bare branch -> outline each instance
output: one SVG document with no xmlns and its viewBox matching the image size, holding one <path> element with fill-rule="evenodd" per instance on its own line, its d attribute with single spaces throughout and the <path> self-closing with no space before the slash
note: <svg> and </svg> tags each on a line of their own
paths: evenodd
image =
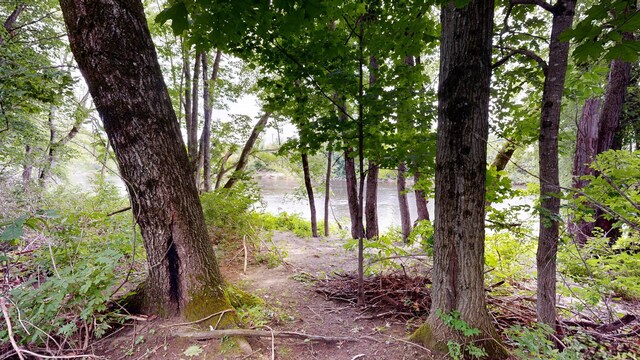
<svg viewBox="0 0 640 360">
<path fill-rule="evenodd" d="M 556 10 L 555 6 L 548 3 L 543 0 L 511 0 L 510 4 L 513 5 L 536 5 L 554 14 Z"/>
<path fill-rule="evenodd" d="M 521 55 L 533 60 L 537 62 L 542 69 L 545 76 L 546 76 L 548 69 L 548 65 L 546 61 L 532 51 L 527 49 L 521 48 L 499 47 L 500 49 L 507 50 L 511 51 L 501 59 L 496 62 L 492 65 L 492 70 L 506 63 L 509 59 L 515 55 Z"/>
</svg>

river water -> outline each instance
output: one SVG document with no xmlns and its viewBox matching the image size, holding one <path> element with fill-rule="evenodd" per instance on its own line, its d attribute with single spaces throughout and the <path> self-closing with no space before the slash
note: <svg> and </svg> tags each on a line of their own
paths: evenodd
<svg viewBox="0 0 640 360">
<path fill-rule="evenodd" d="M 298 214 L 306 219 L 310 219 L 310 209 L 302 181 L 289 177 L 274 175 L 256 177 L 263 200 L 264 210 L 270 213 L 277 214 L 284 212 Z M 399 204 L 395 181 L 381 180 L 378 185 L 378 212 L 379 228 L 381 233 L 385 232 L 391 228 L 400 228 L 400 221 Z M 330 221 L 333 225 L 338 221 L 344 228 L 350 226 L 345 179 L 333 179 L 331 185 L 331 206 Z M 68 179 L 70 183 L 84 189 L 90 189 L 93 177 L 99 171 L 97 167 L 84 164 L 74 167 L 74 171 L 69 171 Z M 321 221 L 324 217 L 324 194 L 318 191 L 315 195 L 317 218 Z M 107 181 L 117 185 L 122 195 L 127 196 L 123 181 L 114 173 L 107 173 Z M 407 193 L 412 225 L 417 217 L 414 191 L 410 191 Z M 508 200 L 511 205 L 533 204 L 533 197 L 520 197 Z M 521 211 L 518 217 L 534 229 L 538 228 L 531 221 L 531 214 Z M 429 200 L 428 207 L 430 218 L 434 217 L 433 201 Z M 497 208 L 504 208 L 510 204 L 494 204 Z"/>
<path fill-rule="evenodd" d="M 290 178 L 273 176 L 271 177 L 261 177 L 256 179 L 261 189 L 266 211 L 275 214 L 283 212 L 300 214 L 304 219 L 310 219 L 309 203 L 306 197 L 301 199 L 294 194 L 305 194 L 302 181 Z M 400 227 L 399 203 L 395 181 L 381 181 L 378 185 L 378 215 L 380 232 L 384 232 L 393 227 Z M 336 219 L 344 226 L 350 226 L 345 179 L 333 179 L 331 185 L 331 205 L 330 222 L 335 224 Z M 324 193 L 314 194 L 318 220 L 322 220 L 324 216 Z M 407 193 L 412 223 L 417 217 L 414 191 Z M 430 216 L 433 216 L 433 205 L 431 200 L 428 204 Z"/>
</svg>

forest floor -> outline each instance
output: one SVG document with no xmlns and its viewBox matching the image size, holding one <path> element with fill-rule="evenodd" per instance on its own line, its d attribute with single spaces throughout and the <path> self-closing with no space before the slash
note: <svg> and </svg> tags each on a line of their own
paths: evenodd
<svg viewBox="0 0 640 360">
<path fill-rule="evenodd" d="M 184 330 L 177 319 L 163 320 L 141 317 L 93 344 L 94 354 L 115 360 L 128 359 L 286 359 L 330 359 L 334 360 L 377 359 L 435 359 L 426 349 L 407 341 L 408 336 L 424 318 L 415 314 L 424 314 L 429 305 L 428 275 L 416 283 L 413 276 L 395 275 L 401 285 L 383 284 L 389 278 L 377 278 L 367 283 L 377 303 L 384 306 L 363 311 L 355 304 L 354 277 L 357 261 L 355 252 L 343 250 L 344 240 L 336 238 L 301 238 L 287 232 L 275 232 L 272 241 L 284 258 L 284 263 L 272 268 L 255 262 L 250 255 L 245 274 L 242 248 L 228 252 L 229 256 L 221 256 L 221 268 L 228 283 L 264 300 L 264 304 L 252 316 L 262 318 L 255 330 L 301 333 L 326 337 L 344 337 L 353 341 L 318 342 L 295 338 L 247 337 L 251 349 L 232 346 L 233 342 L 218 339 L 196 340 L 174 336 L 176 330 Z M 535 321 L 535 298 L 531 296 L 536 286 L 531 284 L 515 284 L 508 293 L 493 292 L 503 284 L 497 283 L 487 289 L 488 307 L 497 326 L 501 331 L 513 325 L 528 326 Z M 640 324 L 640 303 L 634 301 L 617 304 L 625 314 L 635 317 L 632 321 L 616 328 L 617 333 L 602 328 L 580 316 L 565 319 L 564 324 L 581 326 L 577 333 L 586 332 L 598 340 L 598 344 L 631 355 L 630 359 L 635 359 L 640 353 Z M 416 274 L 427 273 L 423 266 Z M 582 355 L 591 359 L 588 351 Z M 626 327 L 624 334 L 617 330 Z M 402 302 L 410 303 L 404 308 Z"/>
<path fill-rule="evenodd" d="M 92 346 L 96 355 L 116 360 L 125 359 L 271 359 L 273 350 L 276 359 L 330 359 L 334 360 L 369 359 L 432 359 L 427 350 L 407 341 L 407 327 L 404 321 L 386 319 L 370 313 L 362 313 L 358 307 L 348 302 L 338 303 L 327 299 L 325 295 L 318 293 L 314 286 L 314 279 L 319 279 L 335 273 L 355 273 L 357 260 L 354 252 L 347 252 L 342 247 L 344 241 L 336 238 L 300 238 L 290 233 L 276 232 L 272 240 L 282 253 L 286 253 L 285 263 L 273 268 L 250 261 L 244 274 L 242 253 L 233 259 L 221 259 L 221 268 L 227 282 L 264 300 L 272 319 L 267 326 L 275 331 L 289 331 L 329 337 L 348 337 L 356 341 L 322 342 L 283 338 L 263 338 L 251 337 L 247 339 L 252 349 L 249 353 L 227 346 L 218 339 L 202 341 L 179 338 L 172 336 L 177 327 L 171 326 L 179 320 L 153 320 L 141 317 L 105 339 L 99 340 Z M 266 326 L 258 330 L 267 330 Z"/>
</svg>

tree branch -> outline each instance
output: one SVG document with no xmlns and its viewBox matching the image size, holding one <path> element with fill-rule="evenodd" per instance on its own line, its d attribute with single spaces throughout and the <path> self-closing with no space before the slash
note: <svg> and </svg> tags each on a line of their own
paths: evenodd
<svg viewBox="0 0 640 360">
<path fill-rule="evenodd" d="M 350 337 L 328 336 L 314 335 L 297 332 L 283 331 L 268 331 L 245 329 L 229 329 L 225 330 L 219 330 L 196 332 L 192 332 L 178 331 L 173 333 L 174 336 L 194 339 L 199 340 L 206 340 L 231 336 L 260 337 L 266 337 L 295 338 L 311 341 L 330 342 L 355 342 L 361 340 L 358 338 Z"/>
<path fill-rule="evenodd" d="M 506 63 L 509 59 L 515 55 L 521 55 L 533 60 L 537 62 L 540 67 L 541 67 L 544 74 L 546 76 L 548 69 L 548 65 L 546 61 L 532 51 L 522 48 L 498 47 L 500 49 L 511 51 L 501 59 L 492 64 L 492 70 Z"/>
<path fill-rule="evenodd" d="M 548 3 L 543 0 L 511 0 L 510 3 L 512 5 L 536 5 L 554 14 L 556 10 L 555 6 Z"/>
</svg>

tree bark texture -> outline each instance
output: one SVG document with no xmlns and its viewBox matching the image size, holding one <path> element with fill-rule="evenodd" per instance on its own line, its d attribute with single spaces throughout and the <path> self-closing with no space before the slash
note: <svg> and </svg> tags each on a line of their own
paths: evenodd
<svg viewBox="0 0 640 360">
<path fill-rule="evenodd" d="M 49 120 L 50 140 L 48 148 L 47 161 L 44 163 L 39 175 L 39 184 L 41 188 L 45 187 L 47 179 L 51 176 L 52 167 L 53 168 L 56 156 L 56 152 L 63 147 L 77 135 L 82 124 L 87 117 L 86 108 L 86 103 L 89 94 L 87 93 L 79 103 L 74 115 L 75 115 L 74 123 L 68 133 L 57 141 L 55 140 L 56 134 L 56 130 L 54 124 L 54 120 L 56 107 L 51 105 L 50 109 Z"/>
<path fill-rule="evenodd" d="M 428 203 L 425 195 L 423 190 L 416 188 L 418 186 L 420 178 L 420 172 L 416 170 L 414 174 L 414 190 L 416 202 L 417 214 L 417 221 L 430 220 L 430 217 L 428 209 Z"/>
<path fill-rule="evenodd" d="M 581 118 L 578 125 L 576 144 L 573 167 L 573 182 L 572 186 L 577 189 L 581 189 L 587 185 L 589 181 L 579 178 L 585 175 L 592 175 L 594 172 L 590 166 L 595 157 L 597 148 L 600 108 L 601 100 L 593 98 L 585 101 Z M 592 222 L 579 221 L 575 223 L 571 218 L 568 224 L 568 230 L 574 237 L 574 241 L 581 246 L 586 243 L 587 238 L 591 236 L 594 225 Z"/>
<path fill-rule="evenodd" d="M 309 167 L 308 157 L 306 153 L 301 154 L 302 161 L 304 178 L 305 186 L 308 197 L 310 209 L 311 219 L 312 237 L 318 237 L 317 221 L 315 201 L 313 191 Z"/>
<path fill-rule="evenodd" d="M 359 207 L 358 194 L 358 184 L 354 158 L 351 154 L 353 149 L 347 149 L 344 153 L 346 189 L 351 225 L 351 236 L 355 239 L 359 239 L 363 233 L 362 223 L 358 221 L 358 211 Z"/>
<path fill-rule="evenodd" d="M 610 67 L 609 79 L 601 111 L 598 135 L 597 151 L 596 155 L 609 150 L 620 150 L 621 144 L 619 131 L 627 87 L 630 81 L 631 75 L 631 63 L 620 60 L 612 60 Z M 615 220 L 605 218 L 603 210 L 597 209 L 595 226 L 601 228 L 609 239 L 612 244 L 620 237 L 620 230 L 613 227 Z M 627 39 L 631 36 L 629 34 L 625 34 Z"/>
<path fill-rule="evenodd" d="M 366 181 L 366 205 L 365 209 L 366 235 L 366 239 L 372 239 L 379 236 L 379 231 L 377 209 L 378 177 L 379 171 L 379 167 L 374 161 L 369 161 L 369 164 Z"/>
<path fill-rule="evenodd" d="M 412 228 L 408 202 L 408 198 L 406 188 L 406 165 L 403 161 L 398 167 L 397 180 L 397 191 L 398 197 L 401 226 L 402 238 L 405 243 L 407 242 Z"/>
<path fill-rule="evenodd" d="M 203 99 L 205 106 L 205 117 L 203 126 L 203 130 L 201 142 L 202 146 L 203 170 L 203 186 L 205 192 L 211 191 L 211 179 L 212 175 L 211 170 L 211 130 L 213 99 L 212 95 L 218 78 L 219 67 L 222 54 L 221 50 L 217 50 L 210 79 L 209 81 L 203 80 L 205 99 Z"/>
<path fill-rule="evenodd" d="M 198 129 L 199 95 L 199 84 L 201 61 L 201 53 L 196 51 L 195 58 L 193 76 L 191 90 L 192 91 L 191 98 L 192 103 L 191 112 L 192 110 L 190 125 L 187 129 L 187 146 L 189 159 L 190 159 L 191 170 L 195 175 L 198 158 L 198 141 L 197 137 Z"/>
<path fill-rule="evenodd" d="M 458 8 L 451 2 L 442 6 L 441 16 L 442 32 L 438 97 L 438 118 L 435 187 L 435 220 L 433 277 L 431 310 L 426 322 L 411 338 L 437 351 L 447 351 L 447 341 L 454 340 L 465 342 L 470 340 L 443 323 L 440 313 L 460 312 L 460 318 L 481 331 L 476 345 L 484 347 L 491 359 L 505 358 L 507 354 L 500 344 L 486 308 L 484 293 L 484 237 L 486 164 L 488 129 L 488 113 L 491 70 L 491 57 L 494 2 L 490 0 L 472 0 L 466 7 Z"/>
<path fill-rule="evenodd" d="M 271 115 L 271 112 L 265 112 L 253 128 L 252 132 L 246 142 L 244 146 L 239 159 L 237 163 L 233 173 L 227 182 L 224 186 L 224 188 L 231 188 L 241 177 L 244 169 L 248 161 L 250 153 L 264 128 L 266 127 L 268 120 Z"/>
<path fill-rule="evenodd" d="M 555 330 L 556 320 L 556 286 L 557 250 L 559 238 L 559 228 L 560 192 L 558 166 L 558 136 L 561 108 L 568 58 L 569 42 L 560 41 L 561 34 L 572 27 L 576 0 L 559 0 L 554 6 L 549 53 L 548 68 L 543 89 L 541 119 L 539 138 L 540 219 L 538 247 L 536 256 L 538 280 L 537 285 L 537 300 L 536 304 L 538 321 L 546 324 Z"/>
<path fill-rule="evenodd" d="M 25 149 L 25 156 L 23 165 L 22 178 L 23 183 L 25 187 L 29 186 L 31 180 L 33 168 L 32 157 L 33 150 L 31 146 L 26 144 Z"/>
<path fill-rule="evenodd" d="M 177 119 L 160 68 L 145 17 L 142 3 L 138 0 L 61 0 L 60 2 L 73 54 L 86 81 L 116 156 L 119 168 L 131 198 L 133 211 L 141 231 L 147 253 L 148 277 L 144 291 L 147 310 L 162 316 L 180 315 L 187 319 L 194 320 L 217 311 L 228 309 L 229 305 L 224 295 L 224 283 L 208 236 L 200 203 Z"/>
<path fill-rule="evenodd" d="M 328 151 L 327 156 L 327 167 L 325 181 L 325 187 L 324 210 L 324 236 L 329 236 L 329 223 L 330 201 L 330 196 L 331 190 L 330 183 L 331 185 L 332 162 L 332 151 Z"/>
</svg>

